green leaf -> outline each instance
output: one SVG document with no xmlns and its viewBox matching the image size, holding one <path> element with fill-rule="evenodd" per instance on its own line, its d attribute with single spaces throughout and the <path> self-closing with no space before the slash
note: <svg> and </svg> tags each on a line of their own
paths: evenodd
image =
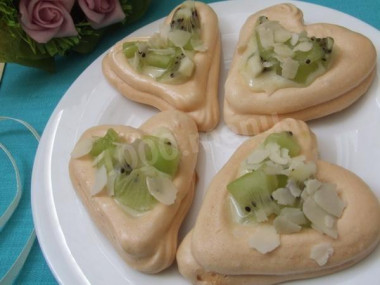
<svg viewBox="0 0 380 285">
<path fill-rule="evenodd" d="M 78 32 L 78 36 L 61 38 L 52 38 L 49 42 L 44 44 L 38 43 L 25 33 L 19 21 L 18 5 L 19 1 L 15 0 L 0 0 L 0 61 L 7 62 L 12 62 L 38 68 L 49 71 L 55 71 L 55 65 L 54 57 L 58 55 L 66 55 L 68 51 L 74 51 L 80 53 L 87 53 L 93 50 L 105 32 L 110 29 L 120 26 L 121 25 L 114 25 L 98 30 L 93 29 L 87 21 L 77 2 L 74 5 L 71 14 Z M 126 15 L 123 24 L 132 22 L 140 18 L 146 12 L 151 0 L 120 0 L 122 8 Z"/>
<path fill-rule="evenodd" d="M 144 15 L 147 10 L 149 6 L 151 1 L 149 0 L 127 0 L 129 1 L 125 1 L 132 7 L 131 11 L 127 15 L 125 23 L 129 23 L 133 22 L 137 20 Z M 126 0 L 121 0 L 121 4 L 122 3 Z"/>
<path fill-rule="evenodd" d="M 0 27 L 0 62 L 11 62 L 19 64 L 39 68 L 51 72 L 55 71 L 55 64 L 54 59 L 48 55 L 39 54 L 35 54 L 25 42 L 20 38 L 15 38 L 10 34 L 8 29 L 4 29 L 3 27 Z"/>
</svg>

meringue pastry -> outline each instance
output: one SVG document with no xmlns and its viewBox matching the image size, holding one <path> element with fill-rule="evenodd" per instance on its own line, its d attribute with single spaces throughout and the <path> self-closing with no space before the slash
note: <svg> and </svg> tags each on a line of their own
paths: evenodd
<svg viewBox="0 0 380 285">
<path fill-rule="evenodd" d="M 367 37 L 338 25 L 322 23 L 304 25 L 302 11 L 291 4 L 279 4 L 260 11 L 249 17 L 241 29 L 239 39 L 225 85 L 224 110 L 224 118 L 227 125 L 237 134 L 253 135 L 268 129 L 281 119 L 289 117 L 305 121 L 323 117 L 342 110 L 348 107 L 366 93 L 375 77 L 376 51 L 374 45 Z"/>
<path fill-rule="evenodd" d="M 160 110 L 176 109 L 185 112 L 193 118 L 197 124 L 199 130 L 205 132 L 214 129 L 219 120 L 218 86 L 221 51 L 220 35 L 217 16 L 211 7 L 201 2 L 186 1 L 171 12 L 160 27 L 160 32 L 150 37 L 127 37 L 119 42 L 108 52 L 103 61 L 103 73 L 110 83 L 124 96 L 134 101 L 153 106 Z"/>
<path fill-rule="evenodd" d="M 80 138 L 73 151 L 69 165 L 70 177 L 73 185 L 84 206 L 88 211 L 93 221 L 113 245 L 115 249 L 124 260 L 132 267 L 140 271 L 148 273 L 158 273 L 172 264 L 176 254 L 178 230 L 193 200 L 196 178 L 195 169 L 198 151 L 198 135 L 197 128 L 193 120 L 184 113 L 173 110 L 160 113 L 154 116 L 137 129 L 128 126 L 112 125 L 96 126 L 86 131 Z"/>
<path fill-rule="evenodd" d="M 316 138 L 304 122 L 291 119 L 285 119 L 270 129 L 244 142 L 212 180 L 205 197 L 194 227 L 181 243 L 177 253 L 177 262 L 180 273 L 194 284 L 274 284 L 291 280 L 310 278 L 328 274 L 344 269 L 358 262 L 370 254 L 380 242 L 380 205 L 378 199 L 361 179 L 351 172 L 341 167 L 318 159 Z"/>
</svg>

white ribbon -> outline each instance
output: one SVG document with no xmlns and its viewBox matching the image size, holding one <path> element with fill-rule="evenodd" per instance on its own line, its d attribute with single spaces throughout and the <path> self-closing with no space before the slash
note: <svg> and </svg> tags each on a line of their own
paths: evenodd
<svg viewBox="0 0 380 285">
<path fill-rule="evenodd" d="M 18 206 L 22 195 L 22 187 L 19 170 L 16 163 L 14 158 L 7 148 L 0 142 L 0 148 L 4 151 L 11 163 L 15 172 L 16 178 L 16 193 L 14 198 L 4 213 L 0 216 L 0 233 L 4 227 L 11 217 Z M 15 261 L 10 268 L 0 280 L 0 285 L 5 285 L 12 284 L 17 277 L 21 270 L 29 254 L 34 242 L 36 238 L 35 230 L 33 229 L 24 247 Z M 17 119 L 9 117 L 0 116 L 0 121 L 9 120 L 14 121 L 21 124 L 27 128 L 33 135 L 38 142 L 40 138 L 38 133 L 31 125 L 24 121 Z"/>
</svg>

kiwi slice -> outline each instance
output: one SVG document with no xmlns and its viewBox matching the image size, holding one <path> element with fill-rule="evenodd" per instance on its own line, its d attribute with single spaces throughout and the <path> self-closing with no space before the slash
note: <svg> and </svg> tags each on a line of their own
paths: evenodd
<svg viewBox="0 0 380 285">
<path fill-rule="evenodd" d="M 299 155 L 301 151 L 301 148 L 297 141 L 292 132 L 288 131 L 284 131 L 286 132 L 274 133 L 270 134 L 264 141 L 264 145 L 271 143 L 273 143 L 278 144 L 281 148 L 285 148 L 289 150 L 289 155 L 292 157 Z"/>
<path fill-rule="evenodd" d="M 246 174 L 238 178 L 227 185 L 227 189 L 232 196 L 239 208 L 239 212 L 243 215 L 254 215 L 258 221 L 263 221 L 267 219 L 267 217 L 274 213 L 278 215 L 280 208 L 272 199 L 271 194 L 274 190 L 278 188 L 278 178 L 274 175 L 266 175 L 262 170 L 258 170 Z"/>
<path fill-rule="evenodd" d="M 332 49 L 333 43 L 333 39 L 329 37 L 327 38 L 317 38 L 313 37 L 309 39 L 312 43 L 312 47 L 311 50 L 306 52 L 300 51 L 295 51 L 294 59 L 298 61 L 299 65 L 297 73 L 293 81 L 300 83 L 306 83 L 310 75 L 318 71 L 322 65 L 326 70 Z"/>
<path fill-rule="evenodd" d="M 137 56 L 140 62 L 144 65 L 149 65 L 155 67 L 164 68 L 168 68 L 173 60 L 174 60 L 176 51 L 172 48 L 150 48 L 147 44 L 143 44 L 138 42 L 127 42 L 123 44 L 123 51 L 124 55 L 128 58 L 133 58 Z"/>
<path fill-rule="evenodd" d="M 177 171 L 180 160 L 180 153 L 176 147 L 172 145 L 172 143 L 167 139 L 157 137 L 153 136 L 144 136 L 143 141 L 147 144 L 146 157 L 147 162 L 158 170 L 167 174 L 174 178 Z"/>
<path fill-rule="evenodd" d="M 115 143 L 120 142 L 121 140 L 119 136 L 116 132 L 116 131 L 111 128 L 109 130 L 108 128 L 106 135 L 94 141 L 90 154 L 93 158 L 99 155 L 104 151 L 109 149 L 110 153 L 116 148 Z"/>
<path fill-rule="evenodd" d="M 130 172 L 130 175 L 121 173 L 115 178 L 114 189 L 114 197 L 117 201 L 123 205 L 139 212 L 144 212 L 152 209 L 156 205 L 157 201 L 149 192 L 146 182 L 146 174 L 140 169 L 135 169 Z"/>
<path fill-rule="evenodd" d="M 151 77 L 160 82 L 174 84 L 179 84 L 186 81 L 192 76 L 195 66 L 192 58 L 195 51 L 201 51 L 205 50 L 201 39 L 200 28 L 200 20 L 194 2 L 190 1 L 185 1 L 174 13 L 170 25 L 170 29 L 167 34 L 155 34 L 149 41 L 143 42 L 125 42 L 122 49 L 131 66 L 137 71 Z"/>
<path fill-rule="evenodd" d="M 173 16 L 171 21 L 170 26 L 172 30 L 176 29 L 186 31 L 191 33 L 200 29 L 200 22 L 197 10 L 196 11 L 195 3 L 192 1 L 186 1 L 176 10 Z"/>
<path fill-rule="evenodd" d="M 127 42 L 123 43 L 123 51 L 124 55 L 128 58 L 133 58 L 135 54 L 138 50 L 138 48 L 136 42 Z"/>
<path fill-rule="evenodd" d="M 158 53 L 153 51 L 146 53 L 146 55 L 145 60 L 148 65 L 165 69 L 169 68 L 175 58 L 172 55 L 168 54 L 167 55 Z"/>
<path fill-rule="evenodd" d="M 293 33 L 287 30 L 276 21 L 270 21 L 265 15 L 258 18 L 254 36 L 257 43 L 257 49 L 248 58 L 258 54 L 261 60 L 261 70 L 260 74 L 270 71 L 300 84 L 306 85 L 312 82 L 316 77 L 325 72 L 329 64 L 334 43 L 334 40 L 330 37 L 323 38 L 311 37 L 307 37 L 305 31 L 299 34 Z M 258 74 L 252 74 L 257 78 Z"/>
<path fill-rule="evenodd" d="M 171 47 L 156 49 L 158 48 L 150 48 L 145 45 L 137 45 L 140 43 L 133 42 L 124 45 L 123 50 L 124 54 L 129 60 L 131 65 L 138 71 L 159 81 L 167 83 L 180 83 L 185 81 L 192 76 L 195 66 L 191 58 L 185 55 L 182 49 L 178 47 Z"/>
<path fill-rule="evenodd" d="M 176 190 L 172 183 L 171 179 L 177 172 L 180 159 L 180 153 L 176 147 L 169 138 L 162 138 L 154 136 L 146 136 L 141 139 L 137 139 L 131 143 L 122 143 L 122 139 L 111 127 L 104 136 L 95 140 L 90 153 L 94 160 L 93 163 L 98 168 L 105 166 L 107 174 L 107 186 L 114 197 L 119 203 L 138 212 L 144 212 L 152 209 L 158 201 L 151 193 L 152 191 L 166 203 L 171 203 L 175 200 Z M 161 186 L 147 184 L 147 178 L 152 183 L 160 183 Z"/>
<path fill-rule="evenodd" d="M 283 188 L 287 186 L 288 182 L 288 176 L 286 175 L 276 175 L 277 179 L 277 188 Z"/>
</svg>

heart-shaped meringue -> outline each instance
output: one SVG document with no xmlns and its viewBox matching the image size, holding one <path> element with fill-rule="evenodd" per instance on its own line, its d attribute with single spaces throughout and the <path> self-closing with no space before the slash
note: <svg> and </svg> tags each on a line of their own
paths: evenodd
<svg viewBox="0 0 380 285">
<path fill-rule="evenodd" d="M 219 120 L 218 86 L 219 78 L 219 71 L 221 52 L 220 36 L 217 16 L 211 7 L 201 2 L 194 2 L 195 7 L 199 17 L 201 28 L 201 39 L 206 50 L 196 52 L 193 58 L 195 69 L 192 75 L 187 81 L 177 84 L 165 83 L 157 81 L 149 76 L 138 73 L 131 66 L 123 53 L 123 43 L 128 42 L 141 41 L 146 42 L 150 38 L 138 38 L 128 37 L 118 43 L 108 52 L 103 61 L 103 73 L 110 83 L 124 96 L 134 101 L 153 106 L 161 110 L 176 109 L 185 112 L 191 116 L 197 124 L 200 131 L 209 131 L 216 127 Z M 175 12 L 181 5 L 173 10 L 164 21 L 164 26 L 169 27 Z"/>
<path fill-rule="evenodd" d="M 177 261 L 180 272 L 194 284 L 263 284 L 274 284 L 290 280 L 310 278 L 335 272 L 348 267 L 360 261 L 372 252 L 380 241 L 380 205 L 378 199 L 361 179 L 351 172 L 339 166 L 317 159 L 317 145 L 315 137 L 304 122 L 291 119 L 285 119 L 267 131 L 248 140 L 240 146 L 230 159 L 214 178 L 211 183 L 205 197 L 194 227 L 181 244 L 177 253 Z M 292 132 L 301 147 L 301 154 L 305 156 L 307 162 L 315 162 L 317 166 L 316 178 L 321 181 L 335 184 L 337 193 L 346 206 L 343 213 L 336 223 L 338 237 L 334 239 L 310 227 L 306 227 L 298 232 L 279 235 L 280 245 L 276 248 L 269 248 L 267 253 L 261 253 L 250 245 L 251 239 L 256 234 L 261 223 L 242 223 L 237 221 L 234 215 L 235 208 L 231 207 L 231 198 L 226 186 L 238 177 L 239 165 L 271 134 L 285 131 Z M 266 223 L 270 226 L 271 220 Z M 272 239 L 267 235 L 267 240 Z M 271 241 L 269 246 L 274 245 Z"/>
<path fill-rule="evenodd" d="M 103 137 L 110 128 L 114 130 L 127 142 L 132 142 L 146 134 L 154 134 L 162 128 L 167 128 L 175 138 L 180 155 L 180 160 L 177 172 L 172 181 L 177 190 L 175 202 L 168 205 L 157 203 L 151 210 L 135 215 L 130 214 L 111 196 L 105 190 L 93 196 L 91 192 L 95 181 L 96 168 L 90 154 L 78 157 L 72 157 L 69 164 L 70 176 L 74 187 L 95 224 L 111 242 L 115 249 L 128 264 L 138 270 L 149 273 L 156 273 L 170 266 L 174 260 L 177 248 L 177 237 L 179 228 L 192 202 L 196 180 L 195 168 L 197 160 L 198 148 L 198 135 L 197 128 L 193 120 L 182 112 L 172 110 L 159 113 L 147 121 L 138 129 L 126 126 L 97 126 L 86 131 L 81 137 L 77 144 L 78 145 L 87 140 L 96 137 Z"/>
<path fill-rule="evenodd" d="M 268 129 L 281 119 L 289 117 L 306 121 L 318 118 L 343 110 L 352 104 L 368 90 L 374 78 L 376 71 L 376 51 L 371 41 L 363 35 L 337 25 L 323 23 L 304 25 L 302 11 L 291 4 L 279 4 L 260 11 L 249 17 L 241 30 L 239 39 L 225 85 L 224 112 L 224 118 L 228 126 L 236 133 L 248 135 L 256 134 Z M 260 16 L 265 16 L 273 21 L 277 21 L 287 30 L 294 33 L 307 32 L 308 37 L 314 37 L 319 38 L 332 37 L 334 41 L 330 64 L 326 72 L 319 76 L 310 84 L 304 87 L 296 87 L 280 88 L 273 92 L 253 91 L 241 74 L 239 68 L 243 55 L 256 24 Z"/>
</svg>

